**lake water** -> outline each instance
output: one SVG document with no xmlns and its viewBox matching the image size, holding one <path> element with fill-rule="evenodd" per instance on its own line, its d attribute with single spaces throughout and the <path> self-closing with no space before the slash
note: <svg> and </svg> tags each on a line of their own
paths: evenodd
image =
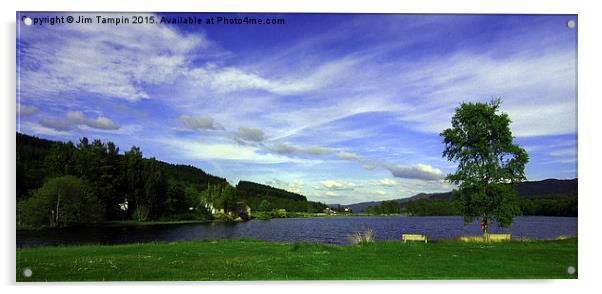
<svg viewBox="0 0 602 294">
<path fill-rule="evenodd" d="M 284 242 L 306 241 L 339 244 L 349 244 L 348 236 L 355 232 L 372 229 L 377 240 L 399 240 L 402 233 L 426 234 L 431 239 L 448 239 L 471 235 L 481 235 L 478 222 L 464 226 L 462 218 L 455 216 L 441 217 L 373 216 L 370 217 L 329 217 L 253 220 L 248 222 L 233 224 L 217 223 L 121 226 L 82 228 L 74 228 L 40 231 L 17 231 L 17 247 L 32 247 L 52 245 L 97 244 L 118 244 L 157 241 L 171 241 L 217 239 L 235 239 L 244 238 Z M 494 226 L 490 227 L 490 233 L 511 233 L 513 238 L 552 239 L 560 235 L 569 236 L 577 236 L 577 218 L 559 217 L 544 217 L 533 216 L 515 218 L 514 224 L 508 229 L 501 229 Z"/>
</svg>

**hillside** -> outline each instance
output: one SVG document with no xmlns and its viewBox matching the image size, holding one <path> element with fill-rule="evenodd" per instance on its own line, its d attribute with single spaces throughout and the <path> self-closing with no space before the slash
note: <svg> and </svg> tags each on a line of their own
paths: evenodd
<svg viewBox="0 0 602 294">
<path fill-rule="evenodd" d="M 306 197 L 302 195 L 277 188 L 248 181 L 240 181 L 236 187 L 236 192 L 239 198 L 244 200 L 252 207 L 259 207 L 261 200 L 268 200 L 273 208 L 278 207 L 285 208 L 290 211 L 301 211 L 316 212 L 321 211 L 326 208 L 326 205 L 318 202 L 307 201 Z"/>
<path fill-rule="evenodd" d="M 566 180 L 550 179 L 539 181 L 528 181 L 517 184 L 517 193 L 520 198 L 554 198 L 565 197 L 568 195 L 572 197 L 577 197 L 578 185 L 578 178 Z M 407 198 L 395 199 L 391 201 L 397 201 L 403 206 L 408 202 L 413 200 L 428 199 L 434 199 L 451 200 L 451 192 L 445 192 L 443 193 L 421 193 Z M 363 202 L 342 206 L 351 208 L 354 213 L 361 213 L 365 212 L 369 206 L 378 206 L 383 201 L 371 201 L 369 202 Z M 329 207 L 337 207 L 339 204 L 330 204 Z"/>
<path fill-rule="evenodd" d="M 17 179 L 17 199 L 24 199 L 32 191 L 41 187 L 43 183 L 55 174 L 52 165 L 54 159 L 48 160 L 48 156 L 51 152 L 52 148 L 61 149 L 67 156 L 71 156 L 77 147 L 72 143 L 47 140 L 24 134 L 16 133 L 16 153 L 17 161 L 16 165 Z M 253 209 L 257 209 L 262 200 L 268 200 L 274 208 L 284 208 L 290 211 L 321 211 L 326 207 L 323 203 L 308 201 L 305 196 L 269 186 L 247 181 L 240 181 L 237 186 L 236 194 Z M 206 189 L 210 185 L 228 184 L 226 179 L 208 173 L 194 166 L 168 163 L 158 160 L 153 160 L 167 181 L 175 182 L 183 186 L 192 186 L 201 191 Z M 59 174 L 71 174 L 75 164 L 71 161 L 63 158 L 61 164 L 57 164 L 60 170 Z M 113 162 L 113 169 L 123 170 L 126 164 L 123 153 L 115 155 L 116 159 Z M 143 161 L 148 163 L 151 159 L 144 158 Z M 57 163 L 54 167 L 56 170 Z"/>
</svg>

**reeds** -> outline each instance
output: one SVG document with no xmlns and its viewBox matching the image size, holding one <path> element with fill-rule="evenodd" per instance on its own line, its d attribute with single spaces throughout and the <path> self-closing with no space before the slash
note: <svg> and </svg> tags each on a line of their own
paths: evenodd
<svg viewBox="0 0 602 294">
<path fill-rule="evenodd" d="M 349 239 L 352 245 L 360 245 L 365 244 L 372 243 L 375 241 L 374 237 L 374 233 L 372 229 L 368 229 L 364 231 L 363 232 L 359 231 L 349 236 Z"/>
</svg>

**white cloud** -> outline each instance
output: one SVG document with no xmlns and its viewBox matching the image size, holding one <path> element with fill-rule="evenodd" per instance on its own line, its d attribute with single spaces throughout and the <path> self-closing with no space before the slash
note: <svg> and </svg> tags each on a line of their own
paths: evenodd
<svg viewBox="0 0 602 294">
<path fill-rule="evenodd" d="M 21 95 L 30 98 L 35 97 L 42 98 L 67 92 L 96 94 L 106 97 L 134 101 L 151 97 L 141 84 L 154 85 L 173 81 L 187 65 L 195 50 L 206 48 L 211 44 L 200 34 L 181 34 L 167 26 L 152 25 L 132 26 L 112 26 L 100 24 L 71 24 L 51 27 L 24 27 L 20 32 L 20 41 L 28 43 L 21 51 L 21 60 L 27 64 L 22 64 L 20 73 Z M 122 14 L 128 18 L 130 14 Z"/>
<path fill-rule="evenodd" d="M 65 118 L 43 118 L 39 120 L 39 124 L 45 127 L 53 129 L 57 131 L 68 131 L 76 128 L 80 126 L 85 126 L 89 127 L 93 129 L 106 130 L 116 130 L 121 127 L 115 123 L 110 119 L 103 116 L 99 116 L 95 118 L 89 118 L 85 116 L 83 112 L 77 111 L 70 111 L 65 114 Z"/>
<path fill-rule="evenodd" d="M 513 134 L 519 137 L 567 134 L 577 132 L 576 121 L 575 55 L 571 52 L 525 52 L 500 58 L 496 58 L 483 54 L 457 54 L 439 58 L 435 61 L 419 62 L 407 64 L 408 70 L 401 73 L 397 78 L 404 81 L 402 85 L 407 96 L 420 98 L 410 101 L 414 110 L 400 113 L 400 119 L 414 129 L 424 132 L 437 133 L 448 127 L 455 108 L 463 101 L 483 101 L 495 97 L 501 97 L 504 101 L 500 110 L 508 113 L 512 121 Z"/>
<path fill-rule="evenodd" d="M 293 158 L 262 152 L 261 147 L 246 144 L 244 145 L 226 142 L 199 143 L 198 141 L 185 139 L 173 138 L 162 138 L 157 141 L 169 147 L 171 152 L 177 153 L 184 158 L 199 160 L 223 160 L 238 161 L 248 163 L 266 164 L 289 163 L 316 163 L 316 161 L 307 159 Z"/>
<path fill-rule="evenodd" d="M 269 181 L 267 183 L 268 185 L 285 190 L 290 192 L 302 194 L 305 184 L 303 180 L 299 179 L 288 181 L 277 179 L 276 178 Z"/>
<path fill-rule="evenodd" d="M 362 161 L 363 159 L 361 156 L 356 153 L 343 151 L 341 151 L 336 155 L 339 157 L 343 159 L 350 160 Z"/>
<path fill-rule="evenodd" d="M 338 194 L 332 191 L 326 191 L 324 194 L 327 196 L 337 196 Z"/>
<path fill-rule="evenodd" d="M 344 184 L 343 183 L 332 180 L 325 180 L 320 182 L 323 187 L 327 189 L 334 190 L 339 190 L 344 189 L 346 188 Z"/>
<path fill-rule="evenodd" d="M 400 178 L 412 179 L 431 180 L 438 180 L 444 178 L 444 174 L 441 170 L 425 164 L 418 164 L 414 166 L 409 166 L 395 165 L 389 164 L 384 167 L 389 170 L 393 176 Z"/>
<path fill-rule="evenodd" d="M 194 130 L 204 129 L 207 130 L 226 130 L 220 123 L 216 122 L 213 118 L 208 116 L 204 116 L 194 117 L 186 115 L 181 115 L 178 119 L 182 125 L 183 125 L 187 128 Z"/>
<path fill-rule="evenodd" d="M 187 77 L 193 81 L 193 85 L 198 88 L 208 90 L 220 94 L 248 90 L 263 90 L 280 95 L 287 95 L 300 93 L 315 90 L 328 84 L 340 74 L 351 67 L 356 61 L 349 59 L 342 59 L 332 62 L 326 63 L 318 67 L 308 76 L 296 76 L 284 79 L 270 79 L 263 77 L 258 73 L 252 72 L 235 67 L 229 67 L 219 68 L 214 64 L 209 64 L 203 67 L 194 68 L 187 73 Z"/>
<path fill-rule="evenodd" d="M 18 127 L 20 127 L 19 132 L 30 133 L 38 135 L 62 136 L 66 136 L 70 134 L 68 131 L 60 131 L 53 128 L 50 128 L 40 124 L 29 122 L 24 122 Z"/>
<path fill-rule="evenodd" d="M 87 118 L 82 112 L 76 111 L 71 111 L 66 114 L 67 119 L 72 123 L 79 125 L 85 125 L 92 128 L 96 129 L 107 130 L 115 130 L 121 127 L 108 118 L 103 116 L 99 116 L 95 118 Z"/>
<path fill-rule="evenodd" d="M 569 148 L 557 150 L 550 152 L 549 151 L 549 155 L 557 157 L 562 157 L 567 156 L 567 157 L 571 156 L 576 157 L 577 155 L 577 148 L 575 147 L 573 148 Z"/>
<path fill-rule="evenodd" d="M 323 180 L 319 182 L 321 186 L 315 187 L 318 190 L 324 189 L 331 190 L 355 190 L 359 188 L 363 187 L 363 185 L 359 183 L 351 182 L 346 182 L 334 180 Z"/>
<path fill-rule="evenodd" d="M 386 178 L 378 181 L 379 184 L 386 187 L 391 187 L 396 185 L 397 183 L 397 181 L 393 179 Z"/>
</svg>

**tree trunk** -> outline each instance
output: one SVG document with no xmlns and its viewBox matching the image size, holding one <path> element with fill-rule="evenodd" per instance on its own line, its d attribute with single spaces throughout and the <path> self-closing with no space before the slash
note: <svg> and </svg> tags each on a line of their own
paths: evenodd
<svg viewBox="0 0 602 294">
<path fill-rule="evenodd" d="M 488 218 L 486 214 L 484 214 L 483 217 L 483 229 L 482 227 L 483 233 L 483 237 L 486 242 L 490 241 L 489 240 L 488 225 Z"/>
<path fill-rule="evenodd" d="M 61 199 L 60 192 L 57 197 L 56 211 L 55 218 L 55 226 L 59 226 L 59 215 L 60 201 L 60 197 Z"/>
</svg>

